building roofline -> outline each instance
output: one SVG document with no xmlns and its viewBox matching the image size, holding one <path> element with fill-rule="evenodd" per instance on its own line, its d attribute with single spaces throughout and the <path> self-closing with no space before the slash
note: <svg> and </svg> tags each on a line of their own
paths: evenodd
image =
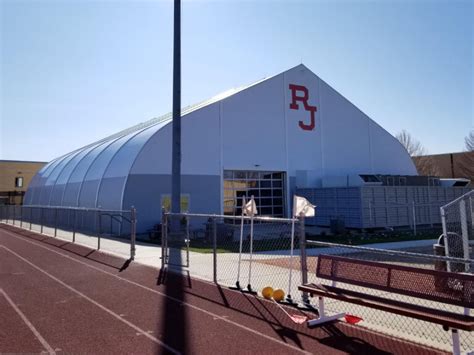
<svg viewBox="0 0 474 355">
<path fill-rule="evenodd" d="M 429 154 L 418 156 L 414 156 L 414 158 L 425 157 L 429 157 L 440 156 L 449 155 L 454 154 L 452 155 L 467 154 L 474 154 L 474 151 L 463 151 L 459 152 L 450 152 L 434 154 Z"/>
<path fill-rule="evenodd" d="M 200 102 L 190 105 L 181 108 L 181 118 L 193 112 L 209 106 L 213 104 L 224 100 L 254 86 L 269 80 L 298 67 L 302 67 L 308 70 L 310 70 L 302 63 L 295 66 L 275 74 L 253 82 L 249 84 L 229 89 Z M 94 142 L 88 144 L 61 156 L 60 158 L 80 150 L 86 149 L 93 145 L 98 144 L 120 137 L 127 135 L 145 128 L 148 128 L 166 121 L 171 122 L 172 120 L 172 111 L 165 114 L 131 126 Z"/>
<path fill-rule="evenodd" d="M 0 160 L 0 163 L 31 163 L 46 164 L 49 162 L 41 161 L 36 161 L 18 160 Z"/>
</svg>

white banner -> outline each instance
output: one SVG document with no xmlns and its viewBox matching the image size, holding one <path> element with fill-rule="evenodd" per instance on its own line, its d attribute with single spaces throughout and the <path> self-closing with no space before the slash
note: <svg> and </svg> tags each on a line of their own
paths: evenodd
<svg viewBox="0 0 474 355">
<path fill-rule="evenodd" d="M 308 200 L 303 197 L 298 196 L 294 195 L 294 211 L 293 216 L 298 217 L 302 214 L 306 217 L 314 217 L 315 215 L 315 205 L 311 204 Z"/>
<path fill-rule="evenodd" d="M 243 212 L 248 216 L 254 216 L 258 214 L 256 204 L 253 198 L 251 200 L 247 202 L 243 208 Z"/>
</svg>

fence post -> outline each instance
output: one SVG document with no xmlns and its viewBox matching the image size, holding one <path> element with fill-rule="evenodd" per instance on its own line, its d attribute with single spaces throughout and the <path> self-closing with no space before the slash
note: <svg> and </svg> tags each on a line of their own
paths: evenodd
<svg viewBox="0 0 474 355">
<path fill-rule="evenodd" d="M 133 205 L 131 208 L 131 244 L 130 255 L 130 259 L 133 260 L 135 259 L 136 245 L 136 221 L 137 223 L 136 216 L 136 210 Z"/>
<path fill-rule="evenodd" d="M 32 215 L 33 207 L 30 207 L 30 218 L 29 229 L 31 232 L 32 228 Z"/>
<path fill-rule="evenodd" d="M 11 206 L 13 207 L 13 212 L 12 221 L 12 225 L 15 226 L 16 212 L 16 205 Z"/>
<path fill-rule="evenodd" d="M 55 212 L 54 227 L 54 237 L 57 237 L 57 218 L 58 210 L 59 209 L 55 208 Z"/>
<path fill-rule="evenodd" d="M 417 233 L 416 220 L 416 213 L 415 202 L 413 199 L 412 204 L 412 209 L 413 221 L 413 225 L 414 235 L 415 237 Z"/>
<path fill-rule="evenodd" d="M 213 279 L 214 283 L 217 283 L 217 226 L 216 219 L 214 216 L 212 220 L 213 232 Z"/>
<path fill-rule="evenodd" d="M 161 230 L 162 228 L 161 235 L 161 254 L 162 252 L 161 261 L 161 269 L 163 270 L 165 266 L 166 262 L 166 251 L 167 245 L 166 247 L 167 235 L 167 217 L 165 213 L 165 209 L 163 208 L 162 207 L 161 226 Z"/>
<path fill-rule="evenodd" d="M 460 212 L 461 232 L 464 252 L 463 253 L 463 258 L 465 259 L 469 259 L 469 244 L 468 225 L 467 221 L 466 204 L 464 199 L 460 201 Z M 465 271 L 468 271 L 469 265 L 464 263 L 465 267 Z"/>
<path fill-rule="evenodd" d="M 43 208 L 40 207 L 40 233 L 43 234 Z"/>
<path fill-rule="evenodd" d="M 23 206 L 20 206 L 20 228 L 23 228 Z"/>
<path fill-rule="evenodd" d="M 96 226 L 97 230 L 97 234 L 98 242 L 97 250 L 100 250 L 100 246 L 101 232 L 101 215 L 99 210 L 96 210 L 96 212 L 98 216 L 96 216 L 97 225 Z"/>
<path fill-rule="evenodd" d="M 470 218 L 471 220 L 472 235 L 474 236 L 474 206 L 472 196 L 469 197 L 471 216 Z"/>
<path fill-rule="evenodd" d="M 190 227 L 189 229 L 190 223 L 190 217 L 186 215 L 185 217 L 186 219 L 186 234 L 185 238 L 186 252 L 186 267 L 188 267 L 190 266 L 189 255 L 190 237 Z"/>
<path fill-rule="evenodd" d="M 444 237 L 445 254 L 446 256 L 450 256 L 449 244 L 447 231 L 446 216 L 446 212 L 442 205 L 440 209 L 442 225 L 443 239 Z M 446 265 L 447 271 L 451 271 L 451 268 L 450 261 L 446 261 Z"/>
<path fill-rule="evenodd" d="M 76 229 L 77 210 L 76 209 L 72 210 L 74 211 L 73 228 L 73 234 L 72 239 L 73 243 L 75 243 L 75 239 Z"/>
<path fill-rule="evenodd" d="M 302 284 L 307 284 L 308 281 L 307 268 L 306 241 L 305 228 L 305 218 L 303 214 L 300 214 L 299 219 L 299 242 L 301 259 L 301 278 Z M 302 299 L 304 304 L 309 304 L 308 292 L 302 292 Z"/>
</svg>

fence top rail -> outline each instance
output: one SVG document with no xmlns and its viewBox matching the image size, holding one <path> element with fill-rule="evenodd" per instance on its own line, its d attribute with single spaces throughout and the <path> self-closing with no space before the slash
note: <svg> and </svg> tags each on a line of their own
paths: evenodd
<svg viewBox="0 0 474 355">
<path fill-rule="evenodd" d="M 242 218 L 245 220 L 251 220 L 253 217 L 245 216 L 231 216 L 227 215 L 209 214 L 185 213 L 176 213 L 166 212 L 164 213 L 166 216 L 185 217 L 196 217 L 219 218 L 228 219 L 241 220 Z M 281 222 L 296 222 L 300 219 L 294 218 L 280 218 L 274 217 L 258 216 L 254 216 L 253 219 L 255 221 Z"/>
<path fill-rule="evenodd" d="M 27 208 L 32 208 L 53 209 L 62 209 L 69 210 L 90 211 L 106 212 L 121 213 L 129 213 L 132 211 L 130 210 L 114 210 L 110 209 L 94 208 L 79 207 L 61 206 L 53 206 L 31 205 L 19 205 L 16 207 Z"/>
<path fill-rule="evenodd" d="M 422 258 L 431 260 L 446 261 L 462 263 L 467 264 L 474 264 L 474 259 L 467 259 L 452 257 L 433 255 L 420 253 L 408 252 L 397 250 L 381 249 L 366 247 L 351 245 L 339 244 L 335 243 L 307 240 L 307 244 L 314 245 L 330 247 L 339 248 L 343 248 L 356 250 L 382 254 L 386 255 L 397 256 L 401 256 L 413 258 Z"/>
<path fill-rule="evenodd" d="M 454 204 L 455 204 L 464 199 L 470 195 L 473 194 L 474 196 L 474 190 L 472 190 L 459 197 L 445 205 L 441 206 L 441 210 L 443 210 L 449 207 Z"/>
</svg>

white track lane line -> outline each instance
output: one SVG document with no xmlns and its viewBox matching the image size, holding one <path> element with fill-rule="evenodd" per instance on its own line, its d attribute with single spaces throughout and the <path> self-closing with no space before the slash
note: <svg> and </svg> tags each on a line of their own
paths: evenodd
<svg viewBox="0 0 474 355">
<path fill-rule="evenodd" d="M 15 252 L 8 248 L 0 244 L 0 246 L 23 261 L 35 269 L 39 271 L 60 284 L 69 290 L 77 294 L 88 301 L 111 315 L 154 342 L 162 346 L 167 350 L 175 354 L 180 354 L 180 352 L 169 346 L 164 343 L 158 339 L 132 323 L 128 321 L 116 313 L 107 308 L 101 304 L 95 301 L 86 295 L 67 284 L 36 265 Z"/>
<path fill-rule="evenodd" d="M 312 354 L 311 352 L 303 350 L 300 348 L 279 340 L 255 330 L 206 310 L 188 303 L 182 301 L 166 294 L 148 287 L 106 271 L 62 253 L 49 248 L 36 242 L 18 236 L 10 232 L 0 228 L 0 231 L 10 235 L 17 239 L 37 246 L 71 260 L 108 275 L 125 282 L 167 298 L 179 304 L 188 306 L 188 307 L 211 316 L 214 318 L 233 325 L 239 328 L 260 336 L 270 341 L 274 342 L 298 352 L 306 354 Z"/>
<path fill-rule="evenodd" d="M 38 340 L 43 346 L 46 351 L 51 355 L 56 354 L 56 353 L 46 340 L 44 339 L 34 326 L 28 319 L 24 314 L 16 305 L 2 288 L 0 288 L 0 293 L 4 296 L 7 301 L 22 319 Z"/>
</svg>

